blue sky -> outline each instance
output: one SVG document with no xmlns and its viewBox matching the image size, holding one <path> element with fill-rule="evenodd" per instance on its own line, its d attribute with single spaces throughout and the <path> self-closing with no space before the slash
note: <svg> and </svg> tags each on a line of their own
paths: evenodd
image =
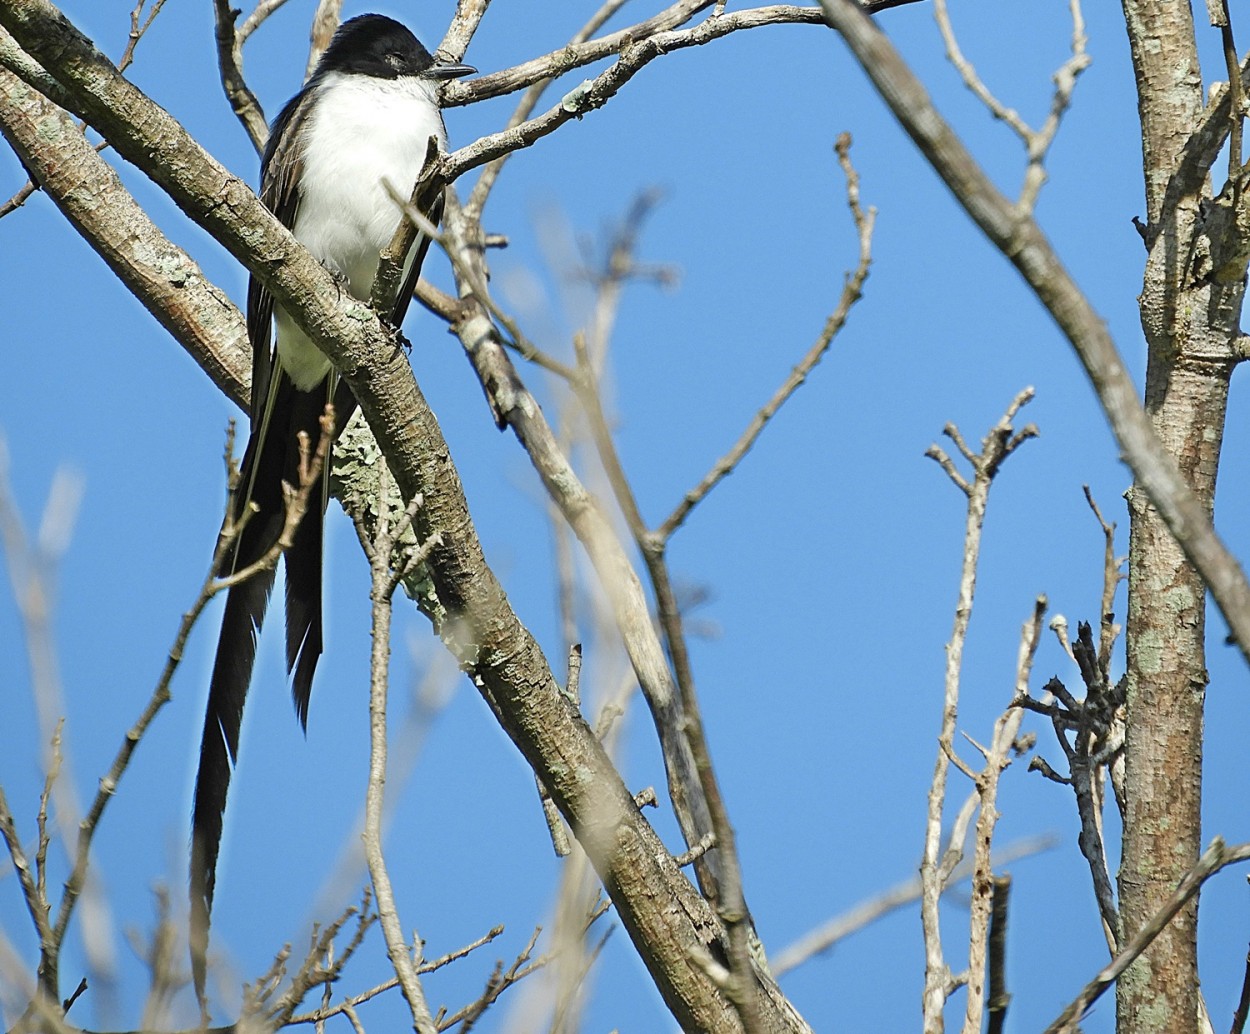
<svg viewBox="0 0 1250 1034">
<path fill-rule="evenodd" d="M 676 288 L 629 287 L 613 345 L 612 398 L 620 449 L 647 519 L 657 524 L 734 439 L 817 335 L 857 254 L 832 141 L 849 130 L 864 203 L 878 206 L 872 275 L 843 335 L 743 463 L 696 511 L 669 550 L 675 579 L 707 593 L 692 654 L 710 740 L 743 855 L 747 895 L 765 943 L 774 953 L 822 921 L 915 872 L 921 846 L 963 529 L 963 497 L 923 453 L 949 420 L 976 442 L 1025 384 L 1038 390 L 1025 414 L 1042 432 L 1007 463 L 992 495 L 965 673 L 961 728 L 983 742 L 1011 693 L 1019 629 L 1039 591 L 1071 622 L 1097 619 L 1102 539 L 1080 491 L 1088 483 L 1127 551 L 1126 471 L 1075 358 L 1011 268 L 979 237 L 891 119 L 834 33 L 813 27 L 769 27 L 654 61 L 607 106 L 512 158 L 487 208 L 486 227 L 511 243 L 492 257 L 495 292 L 539 344 L 564 357 L 589 301 L 569 266 L 580 238 L 600 239 L 643 189 L 664 191 L 641 239 L 639 258 L 680 270 Z M 232 406 L 115 280 L 41 195 L 0 222 L 7 376 L 0 378 L 0 417 L 17 505 L 33 528 L 58 470 L 82 477 L 82 508 L 58 576 L 54 623 L 76 792 L 88 795 L 152 690 L 182 612 L 194 599 L 210 557 L 225 492 L 220 447 Z M 262 643 L 227 820 L 213 937 L 240 980 L 254 978 L 283 943 L 356 896 L 362 878 L 322 894 L 361 805 L 367 760 L 368 570 L 337 504 L 329 513 L 328 648 L 318 675 L 306 740 L 294 720 L 274 629 Z M 443 674 L 448 704 L 425 730 L 415 770 L 398 795 L 388 853 L 403 915 L 437 956 L 505 922 L 507 933 L 486 953 L 429 980 L 430 999 L 454 1007 L 479 993 L 495 957 L 512 958 L 548 912 L 558 875 L 529 773 L 466 680 Z M 1135 309 L 1145 251 L 1130 221 L 1143 207 L 1126 34 L 1111 8 L 1085 11 L 1092 59 L 1054 148 L 1039 218 L 1141 378 L 1143 347 Z M 487 556 L 519 613 L 557 666 L 562 652 L 541 487 L 513 438 L 496 432 L 459 344 L 415 305 L 406 326 L 415 371 L 452 447 Z M 1000 842 L 1051 832 L 1059 848 L 1013 865 L 1009 1030 L 1042 1028 L 1106 959 L 1070 793 L 1027 772 L 1021 761 L 1002 780 Z M 157 882 L 182 903 L 191 787 L 219 610 L 198 625 L 166 707 L 138 751 L 97 840 L 96 862 L 119 928 L 149 928 Z M 917 1024 L 923 960 L 917 910 L 890 916 L 782 982 L 815 1030 L 910 1030 Z M 216 83 L 210 5 L 169 4 L 140 46 L 132 77 L 231 169 L 254 182 L 256 158 Z M 1049 75 L 1068 55 L 1067 5 L 972 2 L 952 5 L 963 49 L 998 95 L 1036 125 L 1049 109 Z M 1247 673 L 1212 615 L 1204 839 L 1245 840 Z M 881 22 L 999 185 L 1014 194 L 1023 172 L 1021 147 L 958 82 L 924 3 L 883 13 Z M 27 837 L 33 837 L 40 749 L 14 601 L 0 592 L 1 780 Z M 1202 978 L 1217 1027 L 1236 1005 L 1250 915 L 1242 873 L 1226 872 L 1203 895 Z M 466 59 L 486 73 L 561 46 L 596 4 L 492 7 Z M 657 1031 L 673 1027 L 620 929 L 599 969 L 585 1030 Z M 300 84 L 311 2 L 291 0 L 247 46 L 245 71 L 270 116 Z M 1241 374 L 1235 375 L 1216 521 L 1239 556 L 1247 553 L 1245 454 L 1250 429 Z M 246 274 L 135 170 L 122 167 L 124 181 L 215 282 L 242 301 Z M 445 661 L 423 617 L 397 609 L 393 675 L 395 724 L 411 710 L 411 687 Z M 117 994 L 94 990 L 74 1008 L 78 1022 L 118 1026 L 135 1021 L 147 978 L 119 934 Z M 623 767 L 632 786 L 663 785 L 649 720 L 635 699 Z M 77 1 L 63 10 L 114 58 L 129 28 L 122 8 Z M 453 5 L 347 2 L 344 16 L 380 8 L 435 43 Z M 447 115 L 453 145 L 498 128 L 512 108 L 508 99 Z M 0 928 L 26 950 L 33 944 L 15 881 L 0 878 Z M 1038 652 L 1034 691 L 1055 673 L 1077 690 L 1077 672 L 1049 635 Z M 587 627 L 586 677 L 610 681 L 620 665 L 615 649 Z M 370 986 L 386 966 L 377 934 L 371 951 L 347 970 L 342 989 Z M 966 912 L 957 892 L 944 909 L 950 960 L 958 967 Z M 402 1015 L 396 995 L 361 1015 L 382 1029 Z M 522 372 L 554 418 L 559 397 L 536 369 Z M 0 196 L 25 178 L 9 153 L 0 155 Z M 507 997 L 477 1029 L 514 1029 Z M 1043 756 L 1061 762 L 1048 727 L 1029 717 Z M 1085 1029 L 1112 1029 L 1108 996 Z M 1215 31 L 1206 30 L 1210 77 L 1219 77 Z M 76 947 L 64 967 L 68 991 L 82 963 Z M 433 257 L 426 272 L 447 285 L 446 261 Z M 653 819 L 676 848 L 664 808 Z"/>
</svg>

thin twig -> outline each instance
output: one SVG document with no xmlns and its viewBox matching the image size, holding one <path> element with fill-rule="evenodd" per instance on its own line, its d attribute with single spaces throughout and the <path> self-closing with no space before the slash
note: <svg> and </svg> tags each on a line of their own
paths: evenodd
<svg viewBox="0 0 1250 1034">
<path fill-rule="evenodd" d="M 131 10 L 130 20 L 131 26 L 126 47 L 117 65 L 118 72 L 125 72 L 133 61 L 136 48 L 139 42 L 150 28 L 153 22 L 164 6 L 166 0 L 155 0 L 146 19 L 141 24 L 140 19 L 146 0 L 136 0 L 135 7 Z"/>
<path fill-rule="evenodd" d="M 259 0 L 255 8 L 243 21 L 238 27 L 237 32 L 238 45 L 242 45 L 254 31 L 260 27 L 268 17 L 285 4 L 288 0 Z"/>
<path fill-rule="evenodd" d="M 1124 457 L 1140 486 L 1209 588 L 1244 657 L 1250 663 L 1250 582 L 1241 566 L 1216 533 L 1207 507 L 1189 486 L 1153 428 L 1132 379 L 1105 324 L 1078 287 L 1035 220 L 1002 195 L 932 103 L 928 93 L 885 35 L 849 0 L 820 0 L 822 12 L 847 44 L 900 123 L 979 228 L 1013 265 L 1056 321 L 1084 367 Z M 1206 174 L 1199 164 L 1214 140 L 1227 130 L 1211 120 L 1228 111 L 1223 100 L 1215 98 L 1203 117 L 1172 180 L 1181 188 Z"/>
<path fill-rule="evenodd" d="M 1101 529 L 1104 537 L 1103 587 L 1099 614 L 1100 628 L 1098 662 L 1101 668 L 1109 668 L 1115 641 L 1121 628 L 1114 623 L 1114 600 L 1119 584 L 1127 578 L 1122 569 L 1124 561 L 1115 557 L 1115 538 L 1116 524 L 1105 521 L 1088 485 L 1084 485 L 1083 490 L 1085 498 Z"/>
<path fill-rule="evenodd" d="M 330 923 L 323 927 L 315 923 L 310 934 L 309 945 L 297 970 L 292 976 L 289 984 L 281 994 L 277 994 L 286 971 L 291 952 L 289 943 L 278 953 L 270 970 L 249 987 L 245 986 L 242 1013 L 244 1024 L 250 1019 L 261 1022 L 267 1030 L 276 1030 L 291 1023 L 291 1017 L 310 990 L 327 982 L 337 981 L 343 969 L 359 948 L 377 916 L 370 908 L 371 890 L 366 886 L 359 906 L 348 906 Z M 336 954 L 335 945 L 341 930 L 353 917 L 356 921 L 352 937 Z"/>
<path fill-rule="evenodd" d="M 399 986 L 398 977 L 393 977 L 371 988 L 356 994 L 335 1005 L 324 1005 L 311 1012 L 293 1015 L 286 1021 L 289 1025 L 322 1023 L 326 1020 L 363 1004 L 383 993 Z M 418 964 L 418 973 L 423 975 L 433 972 L 465 957 L 477 949 L 491 942 L 503 934 L 505 927 L 495 926 L 484 935 L 465 945 L 434 960 L 424 960 Z"/>
<path fill-rule="evenodd" d="M 52 928 L 48 921 L 48 915 L 45 902 L 40 898 L 36 874 L 25 853 L 4 790 L 0 786 L 0 832 L 17 875 L 27 909 L 42 945 L 52 943 Z"/>
<path fill-rule="evenodd" d="M 1117 762 L 1123 745 L 1122 686 L 1111 685 L 1106 666 L 1101 663 L 1089 623 L 1079 622 L 1077 639 L 1068 649 L 1079 667 L 1088 692 L 1084 701 L 1079 701 L 1056 676 L 1047 683 L 1045 700 L 1033 700 L 1024 689 L 1016 694 L 1015 705 L 1049 717 L 1070 769 L 1067 777 L 1058 776 L 1042 758 L 1036 756 L 1028 767 L 1051 779 L 1071 786 L 1075 795 L 1081 826 L 1078 843 L 1088 865 L 1110 953 L 1115 955 L 1122 938 L 1121 920 L 1107 864 L 1102 819 L 1104 788 L 1101 772 L 1103 767 Z"/>
<path fill-rule="evenodd" d="M 35 859 L 38 898 L 43 908 L 47 909 L 47 853 L 51 839 L 48 829 L 48 813 L 54 787 L 62 771 L 64 718 L 60 718 L 57 722 L 51 745 L 50 761 L 41 794 L 37 816 L 38 842 Z"/>
<path fill-rule="evenodd" d="M 471 1029 L 476 1022 L 504 991 L 529 975 L 546 965 L 549 959 L 543 958 L 529 962 L 540 931 L 536 929 L 530 940 L 506 970 L 499 964 L 487 982 L 487 986 L 480 997 L 450 1016 L 439 1018 L 438 1031 L 444 1031 L 460 1023 L 462 1033 Z"/>
<path fill-rule="evenodd" d="M 1026 147 L 1028 162 L 1025 178 L 1017 204 L 1023 212 L 1031 212 L 1046 178 L 1044 161 L 1057 133 L 1061 120 L 1069 105 L 1078 76 L 1089 66 L 1091 60 L 1085 49 L 1086 43 L 1083 18 L 1079 0 L 1068 0 L 1073 26 L 1071 45 L 1072 55 L 1051 77 L 1055 85 L 1050 112 L 1041 129 L 1035 130 L 1013 109 L 1006 106 L 988 89 L 959 47 L 949 16 L 945 0 L 934 0 L 934 13 L 950 60 L 967 86 L 987 108 L 994 117 L 1006 123 L 1020 138 Z"/>
<path fill-rule="evenodd" d="M 437 1027 L 423 991 L 412 952 L 420 953 L 421 940 L 413 931 L 413 950 L 406 942 L 383 852 L 381 833 L 387 752 L 386 732 L 390 650 L 390 629 L 393 594 L 404 572 L 392 570 L 392 554 L 415 517 L 422 500 L 415 496 L 393 529 L 388 515 L 385 494 L 388 479 L 381 479 L 377 524 L 371 537 L 360 520 L 356 524 L 359 537 L 370 563 L 372 579 L 372 643 L 370 673 L 370 757 L 366 799 L 364 841 L 366 858 L 377 901 L 378 916 L 386 942 L 388 957 L 410 1009 L 414 1028 L 419 1034 L 437 1034 Z"/>
<path fill-rule="evenodd" d="M 752 447 L 771 419 L 800 386 L 822 358 L 845 323 L 852 307 L 859 300 L 871 263 L 871 242 L 876 213 L 875 206 L 864 210 L 860 206 L 859 177 L 850 160 L 851 136 L 845 132 L 838 137 L 835 149 L 846 180 L 846 194 L 859 242 L 858 264 L 852 273 L 847 274 L 838 304 L 826 321 L 820 335 L 770 399 L 757 413 L 733 447 L 715 463 L 698 485 L 687 492 L 681 501 L 655 531 L 657 537 L 666 541 L 683 524 L 692 509 L 701 502 L 716 485 L 733 471 Z"/>
<path fill-rule="evenodd" d="M 260 102 L 246 82 L 242 69 L 242 33 L 235 26 L 235 20 L 241 12 L 231 7 L 228 0 L 213 0 L 216 45 L 220 81 L 232 109 L 242 125 L 258 154 L 262 152 L 268 137 L 268 126 Z"/>
<path fill-rule="evenodd" d="M 465 203 L 465 209 L 473 221 L 480 221 L 483 209 L 491 191 L 509 155 L 505 154 L 486 164 Z M 531 114 L 544 93 L 554 80 L 550 77 L 540 80 L 529 87 L 509 118 L 506 129 L 514 129 L 525 121 Z M 579 31 L 572 37 L 568 45 L 572 47 L 585 42 L 615 14 L 629 0 L 606 0 Z"/>
<path fill-rule="evenodd" d="M 1002 461 L 1034 430 L 1030 424 L 1017 435 L 1011 424 L 1018 410 L 1034 396 L 1031 388 L 1026 388 L 1013 399 L 1004 415 L 984 438 L 981 453 L 973 454 L 954 425 L 948 423 L 945 432 L 971 464 L 975 473 L 971 483 L 958 472 L 947 453 L 933 444 L 925 455 L 933 457 L 967 498 L 962 566 L 952 632 L 946 648 L 944 695 L 938 748 L 929 792 L 925 840 L 920 872 L 923 889 L 921 910 L 926 962 L 922 1009 L 925 1034 L 935 1034 L 942 1029 L 944 1006 L 955 981 L 943 955 L 939 904 L 942 888 L 941 870 L 939 857 L 948 770 L 954 753 L 953 741 L 957 718 L 963 655 L 974 600 L 982 530 L 990 488 Z"/>
<path fill-rule="evenodd" d="M 1113 960 L 1096 975 L 1046 1030 L 1043 1034 L 1072 1034 L 1086 1011 L 1147 948 L 1196 894 L 1208 879 L 1227 866 L 1250 860 L 1250 842 L 1227 848 L 1222 839 L 1217 837 L 1160 908 L 1136 933 Z"/>
</svg>

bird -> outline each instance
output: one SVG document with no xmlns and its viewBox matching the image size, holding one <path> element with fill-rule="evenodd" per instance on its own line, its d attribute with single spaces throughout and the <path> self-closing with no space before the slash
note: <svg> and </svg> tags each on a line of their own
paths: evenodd
<svg viewBox="0 0 1250 1034">
<path fill-rule="evenodd" d="M 368 302 L 380 257 L 400 223 L 402 212 L 387 184 L 406 197 L 411 193 L 433 147 L 444 153 L 448 142 L 439 102 L 440 84 L 476 72 L 472 66 L 436 59 L 406 26 L 386 16 L 365 13 L 341 24 L 306 82 L 275 119 L 261 160 L 261 201 L 355 298 Z M 253 354 L 250 436 L 240 465 L 232 517 L 252 511 L 215 571 L 219 579 L 248 566 L 272 548 L 284 524 L 283 482 L 298 485 L 300 431 L 316 443 L 326 403 L 334 402 L 337 436 L 358 405 L 324 353 L 303 333 L 254 274 L 249 279 L 246 323 Z M 190 881 L 192 972 L 202 1010 L 206 1010 L 206 954 L 226 800 L 259 636 L 276 574 L 272 568 L 229 587 L 211 678 L 194 795 Z M 314 671 L 323 648 L 321 582 L 323 525 L 327 497 L 325 477 L 311 487 L 307 510 L 285 555 L 287 665 L 298 720 L 306 732 Z M 402 286 L 390 311 L 378 314 L 398 333 L 431 240 L 420 232 L 404 262 Z M 443 190 L 426 193 L 424 216 L 436 226 L 442 216 Z"/>
</svg>

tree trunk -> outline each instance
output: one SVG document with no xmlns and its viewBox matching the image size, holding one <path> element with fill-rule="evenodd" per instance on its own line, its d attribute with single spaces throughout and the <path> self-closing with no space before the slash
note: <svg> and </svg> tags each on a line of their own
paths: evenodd
<svg viewBox="0 0 1250 1034">
<path fill-rule="evenodd" d="M 1244 268 L 1231 275 L 1219 256 L 1236 235 L 1233 214 L 1240 198 L 1223 207 L 1212 201 L 1206 169 L 1182 171 L 1182 156 L 1198 125 L 1204 102 L 1189 0 L 1123 0 L 1139 94 L 1147 216 L 1144 235 L 1149 253 L 1139 307 L 1148 350 L 1145 403 L 1155 430 L 1207 511 L 1211 512 L 1244 285 Z M 1200 854 L 1203 709 L 1207 679 L 1204 644 L 1205 587 L 1143 491 L 1134 487 L 1129 496 L 1131 517 L 1127 636 L 1126 809 L 1119 886 L 1123 936 L 1127 940 L 1148 920 Z M 1117 983 L 1119 1034 L 1199 1030 L 1196 897 Z"/>
</svg>

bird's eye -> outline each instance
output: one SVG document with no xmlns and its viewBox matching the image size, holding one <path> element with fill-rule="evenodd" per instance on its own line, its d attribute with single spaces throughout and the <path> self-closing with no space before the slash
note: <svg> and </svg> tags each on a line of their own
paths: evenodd
<svg viewBox="0 0 1250 1034">
<path fill-rule="evenodd" d="M 404 60 L 402 55 L 397 52 L 388 52 L 384 57 L 385 62 L 396 71 L 402 71 L 404 66 Z"/>
</svg>

